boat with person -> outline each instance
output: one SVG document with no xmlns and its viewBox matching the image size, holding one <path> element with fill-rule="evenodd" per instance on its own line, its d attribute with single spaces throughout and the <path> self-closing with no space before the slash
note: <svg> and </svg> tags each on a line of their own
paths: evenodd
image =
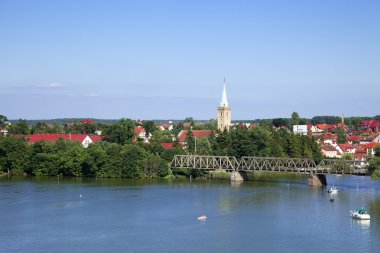
<svg viewBox="0 0 380 253">
<path fill-rule="evenodd" d="M 206 215 L 201 215 L 203 216 L 200 216 L 196 219 L 204 221 L 208 218 L 207 217 Z"/>
<path fill-rule="evenodd" d="M 332 187 L 331 187 L 326 191 L 330 194 L 337 194 L 338 193 L 338 189 L 334 186 Z"/>
<path fill-rule="evenodd" d="M 360 209 L 358 209 L 354 211 L 350 211 L 350 213 L 353 219 L 365 220 L 369 220 L 370 218 L 370 216 L 367 210 L 362 208 Z"/>
</svg>

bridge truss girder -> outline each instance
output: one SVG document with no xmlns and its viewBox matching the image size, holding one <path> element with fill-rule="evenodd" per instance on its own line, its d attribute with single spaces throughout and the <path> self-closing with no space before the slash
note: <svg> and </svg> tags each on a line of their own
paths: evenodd
<svg viewBox="0 0 380 253">
<path fill-rule="evenodd" d="M 187 155 L 176 155 L 169 166 L 173 169 L 186 168 L 190 169 L 209 170 L 223 169 L 229 171 L 240 171 L 249 172 L 253 171 L 284 172 L 309 173 L 318 174 L 316 173 L 329 174 L 345 174 L 366 175 L 368 174 L 367 163 L 362 161 L 331 159 L 324 159 L 317 165 L 312 159 L 296 158 L 259 157 L 243 157 L 239 160 L 234 157 L 222 156 L 209 156 Z"/>
</svg>

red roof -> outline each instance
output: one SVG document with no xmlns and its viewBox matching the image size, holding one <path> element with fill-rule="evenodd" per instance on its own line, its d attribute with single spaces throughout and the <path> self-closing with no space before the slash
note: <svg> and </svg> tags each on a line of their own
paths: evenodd
<svg viewBox="0 0 380 253">
<path fill-rule="evenodd" d="M 366 160 L 367 156 L 367 154 L 362 154 L 356 153 L 351 155 L 354 157 L 354 160 Z"/>
<path fill-rule="evenodd" d="M 337 123 L 337 127 L 341 127 L 347 129 L 348 129 L 347 125 L 343 123 Z"/>
<path fill-rule="evenodd" d="M 361 127 L 367 127 L 371 128 L 380 127 L 380 120 L 362 120 L 360 124 Z"/>
<path fill-rule="evenodd" d="M 94 136 L 89 136 L 92 141 L 94 142 L 98 141 L 102 141 L 103 139 L 103 137 L 98 135 L 92 135 Z"/>
<path fill-rule="evenodd" d="M 144 131 L 145 133 L 145 131 L 144 127 L 140 126 L 136 126 L 134 130 L 134 131 L 136 135 L 140 135 L 142 131 L 143 132 Z"/>
<path fill-rule="evenodd" d="M 362 140 L 363 137 L 361 136 L 347 136 L 346 139 L 347 137 L 347 141 L 360 142 L 358 141 Z"/>
<path fill-rule="evenodd" d="M 212 130 L 191 130 L 193 136 L 199 139 L 207 138 L 215 132 Z M 184 142 L 186 140 L 187 132 L 189 131 L 185 130 L 181 130 L 178 136 L 178 140 L 182 142 Z"/>
<path fill-rule="evenodd" d="M 66 140 L 77 141 L 82 143 L 87 136 L 91 137 L 90 138 L 93 142 L 102 140 L 102 137 L 100 136 L 88 136 L 90 135 L 84 134 L 33 134 L 28 140 L 29 143 L 35 143 L 41 141 L 47 141 L 54 142 L 61 138 Z"/>
<path fill-rule="evenodd" d="M 175 143 L 170 142 L 166 142 L 164 143 L 160 143 L 160 144 L 165 150 L 172 149 L 174 144 Z"/>
<path fill-rule="evenodd" d="M 81 123 L 84 124 L 91 124 L 95 121 L 93 120 L 81 120 Z"/>
<path fill-rule="evenodd" d="M 340 144 L 338 145 L 344 152 L 348 152 L 348 150 L 356 148 L 351 144 Z"/>
<path fill-rule="evenodd" d="M 322 150 L 327 151 L 337 151 L 335 147 L 330 145 L 322 145 L 321 148 Z"/>
<path fill-rule="evenodd" d="M 367 144 L 366 144 L 361 147 L 364 149 L 373 149 L 377 147 L 378 146 L 380 146 L 380 143 L 372 142 Z"/>
</svg>

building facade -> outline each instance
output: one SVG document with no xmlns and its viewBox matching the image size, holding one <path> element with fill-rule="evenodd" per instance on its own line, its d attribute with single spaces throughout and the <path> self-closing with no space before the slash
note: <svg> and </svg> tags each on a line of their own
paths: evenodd
<svg viewBox="0 0 380 253">
<path fill-rule="evenodd" d="M 229 130 L 231 125 L 231 108 L 230 108 L 227 100 L 226 87 L 225 80 L 224 82 L 222 96 L 220 104 L 217 108 L 217 126 L 219 131 Z"/>
</svg>

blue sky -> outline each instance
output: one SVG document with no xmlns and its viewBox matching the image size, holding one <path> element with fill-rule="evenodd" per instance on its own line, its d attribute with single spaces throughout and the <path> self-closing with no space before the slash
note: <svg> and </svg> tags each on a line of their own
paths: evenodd
<svg viewBox="0 0 380 253">
<path fill-rule="evenodd" d="M 279 0 L 247 1 L 186 1 L 68 0 L 44 1 L 0 0 L 0 113 L 12 119 L 42 119 L 66 117 L 118 119 L 124 117 L 136 119 L 183 119 L 189 115 L 197 119 L 208 119 L 215 118 L 222 91 L 223 79 L 226 78 L 228 99 L 232 107 L 232 120 L 264 118 L 289 117 L 294 110 L 302 117 L 321 115 L 373 116 L 380 113 L 380 1 L 334 0 L 306 1 Z"/>
</svg>

